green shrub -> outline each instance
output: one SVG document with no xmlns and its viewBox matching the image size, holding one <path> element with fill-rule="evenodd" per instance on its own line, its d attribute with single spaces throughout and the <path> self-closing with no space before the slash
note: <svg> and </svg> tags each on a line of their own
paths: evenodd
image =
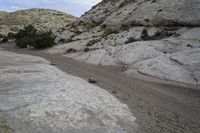
<svg viewBox="0 0 200 133">
<path fill-rule="evenodd" d="M 32 48 L 39 49 L 43 49 L 51 47 L 55 44 L 54 40 L 55 42 L 55 37 L 51 34 L 53 33 L 48 32 L 44 32 L 44 33 L 39 34 L 34 37 L 33 38 L 33 44 L 30 45 L 34 47 Z"/>
</svg>

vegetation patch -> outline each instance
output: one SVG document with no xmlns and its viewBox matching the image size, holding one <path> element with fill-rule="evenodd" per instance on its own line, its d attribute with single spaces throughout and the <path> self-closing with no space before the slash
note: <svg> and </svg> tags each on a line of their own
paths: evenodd
<svg viewBox="0 0 200 133">
<path fill-rule="evenodd" d="M 0 34 L 0 38 L 3 38 L 3 36 L 4 35 Z"/>
<path fill-rule="evenodd" d="M 0 43 L 3 43 L 8 42 L 9 39 L 8 36 L 2 35 L 0 33 Z"/>
<path fill-rule="evenodd" d="M 176 33 L 176 29 L 165 28 L 163 29 L 162 30 L 155 33 L 154 35 L 150 36 L 148 33 L 147 29 L 144 29 L 141 34 L 141 40 L 147 41 L 148 40 L 160 40 L 168 37 L 175 36 L 176 37 L 180 35 Z"/>
<path fill-rule="evenodd" d="M 100 39 L 94 39 L 90 41 L 89 41 L 86 46 L 90 47 L 91 46 L 92 46 L 96 43 L 100 41 Z"/>
<path fill-rule="evenodd" d="M 36 49 L 43 49 L 54 46 L 55 44 L 55 37 L 52 33 L 51 31 L 47 32 L 39 32 L 31 25 L 27 25 L 29 26 L 23 27 L 25 28 L 21 30 L 15 35 L 15 39 L 16 45 L 20 48 L 26 48 L 30 46 Z"/>
<path fill-rule="evenodd" d="M 57 42 L 60 44 L 69 43 L 73 41 L 72 38 L 65 40 L 67 39 L 62 38 Z"/>
<path fill-rule="evenodd" d="M 8 42 L 8 37 L 6 35 L 4 38 L 3 36 L 2 43 Z"/>
</svg>

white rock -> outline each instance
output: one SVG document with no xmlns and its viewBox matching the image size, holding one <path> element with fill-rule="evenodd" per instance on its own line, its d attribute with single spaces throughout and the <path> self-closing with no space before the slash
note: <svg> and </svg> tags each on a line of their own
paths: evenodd
<svg viewBox="0 0 200 133">
<path fill-rule="evenodd" d="M 192 65 L 199 64 L 200 62 L 200 48 L 197 48 L 197 49 L 185 51 L 186 52 L 181 52 L 174 54 L 170 57 L 171 59 L 175 60 L 181 64 L 186 65 Z"/>
<path fill-rule="evenodd" d="M 192 28 L 186 29 L 186 30 L 183 34 L 182 33 L 180 37 L 185 39 L 192 40 L 199 40 L 200 42 L 200 32 L 199 34 L 200 28 L 198 27 L 194 27 L 196 28 Z"/>
<path fill-rule="evenodd" d="M 139 44 L 136 46 L 135 46 L 131 44 L 127 45 L 122 46 L 122 50 L 121 48 L 117 54 L 116 59 L 119 64 L 130 65 L 139 61 L 149 59 L 155 57 L 159 55 L 161 55 L 161 53 L 157 51 L 152 47 L 147 46 L 145 45 Z"/>
<path fill-rule="evenodd" d="M 89 52 L 85 53 L 77 54 L 76 53 L 74 57 L 71 55 L 67 56 L 69 55 L 65 55 L 65 56 L 70 57 L 70 56 L 76 60 L 89 63 L 97 65 L 116 65 L 115 60 L 113 53 L 115 51 L 114 47 L 112 50 L 112 48 L 110 49 L 106 48 L 108 49 L 102 49 Z"/>
<path fill-rule="evenodd" d="M 96 132 L 101 133 L 134 133 L 136 128 L 135 123 L 135 117 L 132 116 L 127 106 L 119 102 L 119 101 L 106 91 L 90 84 L 79 78 L 68 75 L 62 72 L 53 66 L 50 66 L 46 60 L 36 57 L 24 55 L 20 55 L 0 50 L 0 93 L 0 121 L 2 120 L 6 122 L 7 127 L 12 128 L 14 133 L 92 133 Z M 0 128 L 0 132 L 5 130 Z"/>
<path fill-rule="evenodd" d="M 143 74 L 145 74 L 157 77 L 163 79 L 167 80 L 171 80 L 186 83 L 193 84 L 197 84 L 196 80 L 195 80 L 190 71 L 184 68 L 185 67 L 169 59 L 168 57 L 164 56 L 160 56 L 158 57 L 147 60 L 142 61 L 137 63 L 130 67 L 131 68 L 135 69 L 139 72 Z M 126 72 L 128 74 L 132 73 L 131 72 L 131 69 Z"/>
</svg>

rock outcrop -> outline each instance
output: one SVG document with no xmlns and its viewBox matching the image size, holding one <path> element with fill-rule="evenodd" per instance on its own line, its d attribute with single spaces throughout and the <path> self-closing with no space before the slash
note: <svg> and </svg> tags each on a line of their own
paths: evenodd
<svg viewBox="0 0 200 133">
<path fill-rule="evenodd" d="M 60 34 L 60 37 L 67 39 L 68 42 L 48 50 L 49 53 L 61 53 L 66 54 L 65 56 L 73 58 L 77 60 L 100 65 L 122 65 L 127 67 L 126 74 L 131 74 L 134 72 L 132 71 L 157 77 L 163 79 L 198 85 L 200 85 L 199 71 L 200 65 L 200 57 L 199 53 L 200 45 L 200 13 L 200 4 L 198 0 L 175 0 L 171 1 L 161 0 L 103 0 L 80 18 L 76 22 L 69 26 L 67 30 Z"/>
<path fill-rule="evenodd" d="M 131 114 L 127 106 L 119 102 L 119 101 L 106 91 L 88 83 L 82 79 L 65 74 L 53 66 L 49 65 L 48 61 L 42 58 L 25 55 L 21 55 L 1 50 L 0 51 L 0 94 L 0 133 L 70 133 L 134 133 L 136 128 L 135 119 Z"/>
</svg>

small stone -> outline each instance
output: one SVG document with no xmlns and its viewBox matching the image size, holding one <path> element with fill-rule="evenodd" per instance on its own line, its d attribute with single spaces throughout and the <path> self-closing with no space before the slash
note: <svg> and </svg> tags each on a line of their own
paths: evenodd
<svg viewBox="0 0 200 133">
<path fill-rule="evenodd" d="M 88 79 L 88 82 L 92 84 L 96 84 L 98 82 L 94 79 Z"/>
</svg>

